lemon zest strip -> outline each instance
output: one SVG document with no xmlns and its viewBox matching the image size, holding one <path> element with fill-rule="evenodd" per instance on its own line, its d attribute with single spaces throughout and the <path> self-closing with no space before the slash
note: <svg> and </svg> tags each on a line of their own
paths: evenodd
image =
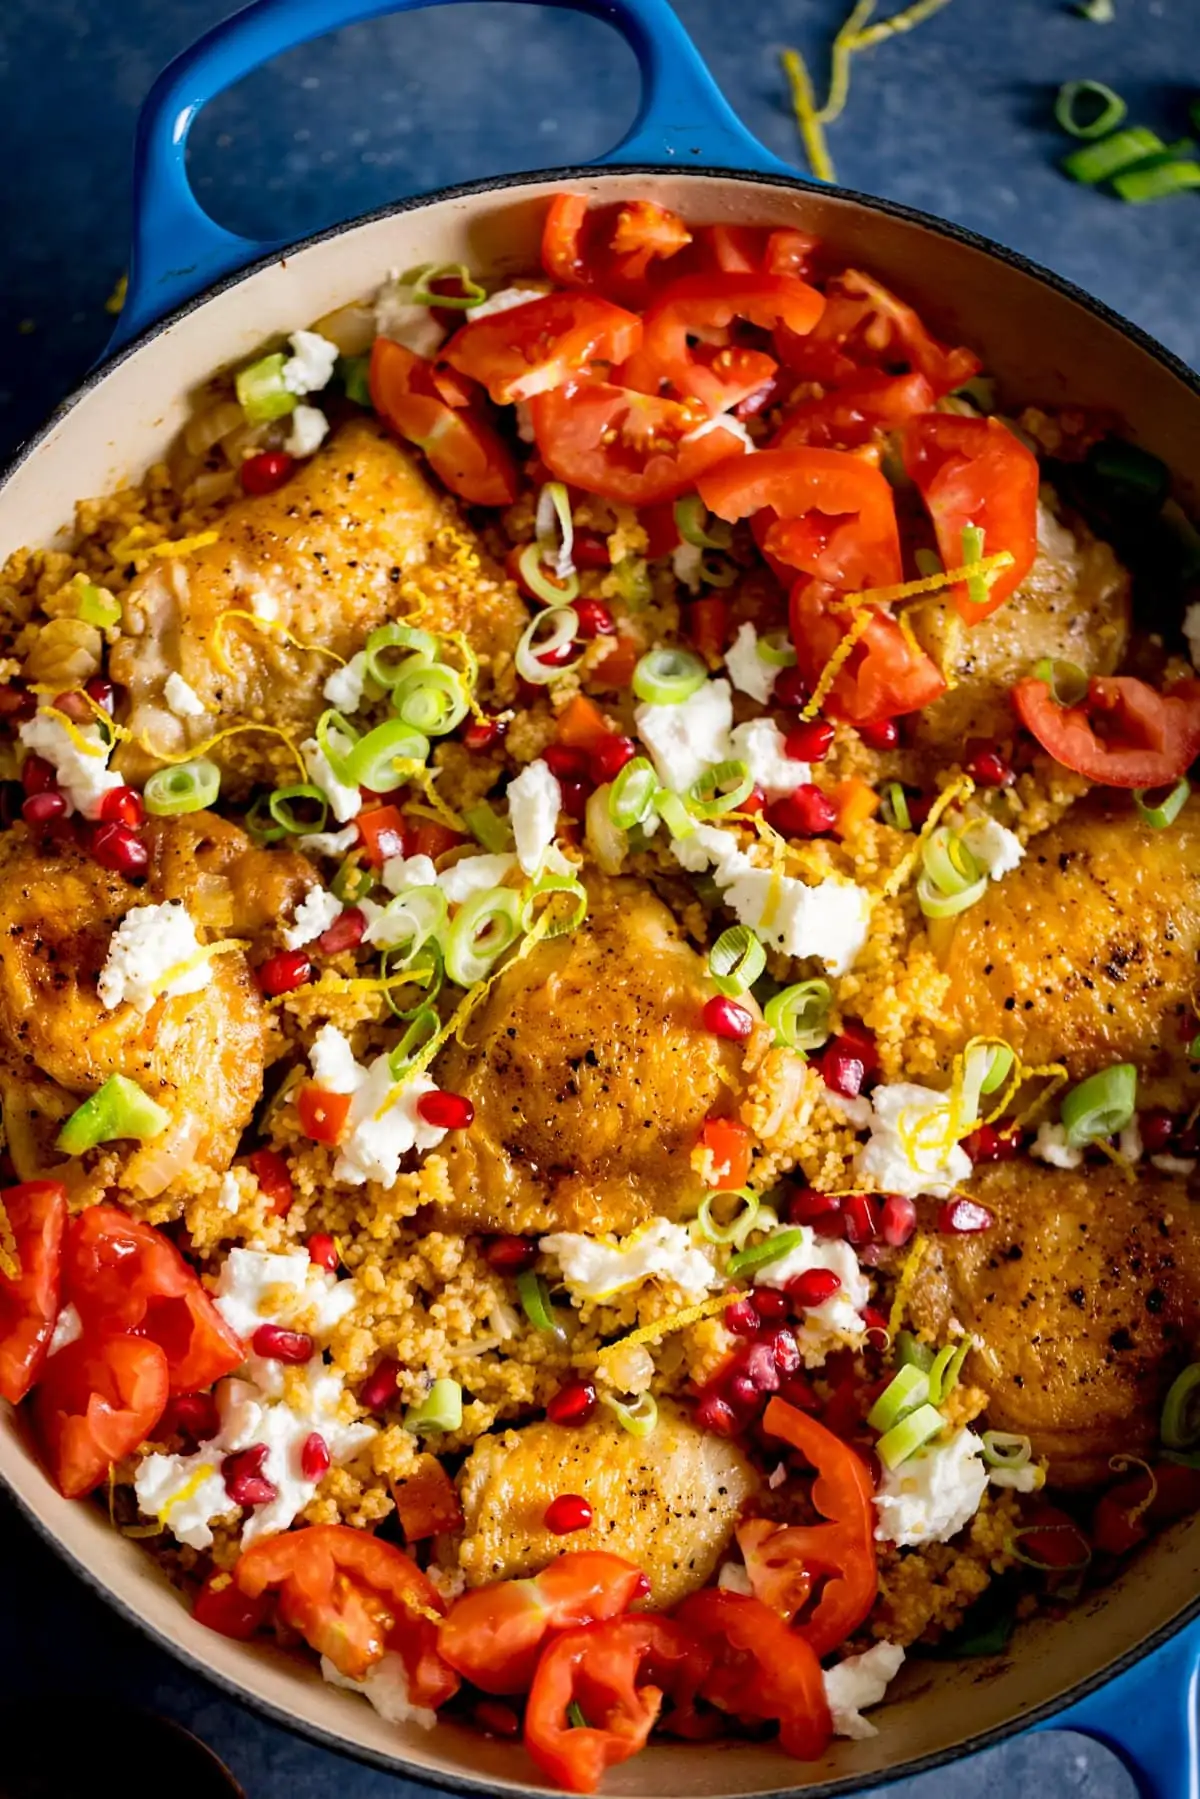
<svg viewBox="0 0 1200 1799">
<path fill-rule="evenodd" d="M 99 743 L 86 737 L 73 719 L 54 706 L 40 708 L 42 716 L 50 718 L 61 725 L 79 754 L 107 760 L 112 748 L 112 744 Z"/>
<path fill-rule="evenodd" d="M 949 4 L 951 0 L 915 0 L 912 4 L 888 18 L 857 32 L 850 44 L 851 50 L 858 51 L 869 48 L 890 38 L 910 31 Z"/>
<path fill-rule="evenodd" d="M 193 1498 L 205 1481 L 217 1472 L 216 1464 L 202 1463 L 188 1481 L 156 1514 L 160 1527 L 166 1527 L 172 1511 L 181 1504 Z"/>
<path fill-rule="evenodd" d="M 834 122 L 841 116 L 848 98 L 851 56 L 858 47 L 858 37 L 874 10 L 875 0 L 856 0 L 856 4 L 838 31 L 832 47 L 829 91 L 825 102 L 815 116 L 822 125 Z"/>
<path fill-rule="evenodd" d="M 968 798 L 975 790 L 975 784 L 971 777 L 965 774 L 958 777 L 945 788 L 932 805 L 916 842 L 891 872 L 880 891 L 884 897 L 894 897 L 916 868 L 921 859 L 925 843 L 948 808 L 959 800 Z"/>
<path fill-rule="evenodd" d="M 393 988 L 428 980 L 434 972 L 432 967 L 416 967 L 403 970 L 386 977 L 345 977 L 332 974 L 325 975 L 318 981 L 289 992 L 269 997 L 268 1006 L 278 1006 L 287 1001 L 294 1001 L 323 995 L 382 994 Z"/>
<path fill-rule="evenodd" d="M 888 1319 L 887 1328 L 890 1337 L 894 1338 L 904 1318 L 909 1296 L 920 1269 L 921 1264 L 929 1246 L 929 1238 L 919 1232 L 914 1238 L 899 1275 Z"/>
<path fill-rule="evenodd" d="M 282 728 L 264 723 L 246 722 L 225 728 L 203 742 L 182 752 L 171 752 L 157 747 L 149 742 L 144 732 L 138 735 L 135 740 L 140 748 L 158 761 L 167 765 L 178 765 L 204 756 L 219 743 L 237 735 L 252 732 L 267 732 L 280 738 L 285 742 L 297 765 L 303 781 L 308 781 L 308 771 L 302 756 L 291 735 Z"/>
<path fill-rule="evenodd" d="M 801 712 L 801 719 L 807 721 L 816 717 L 829 694 L 840 671 L 855 646 L 873 621 L 873 615 L 868 606 L 863 604 L 848 629 L 839 642 L 822 672 L 811 697 Z"/>
<path fill-rule="evenodd" d="M 836 609 L 856 610 L 861 607 L 886 604 L 935 593 L 960 582 L 976 578 L 985 578 L 1012 565 L 1014 558 L 1009 551 L 1001 551 L 967 564 L 908 582 L 848 593 L 834 598 L 830 604 Z"/>
<path fill-rule="evenodd" d="M 220 955 L 243 950 L 249 947 L 249 940 L 229 938 L 203 946 L 187 958 L 164 971 L 153 984 L 152 991 L 156 997 L 162 996 L 170 986 Z M 180 995 L 174 997 L 192 997 L 189 995 Z"/>
<path fill-rule="evenodd" d="M 796 49 L 784 49 L 781 54 L 781 63 L 788 81 L 794 113 L 812 174 L 821 181 L 831 183 L 836 182 L 836 172 L 826 144 L 822 120 L 816 108 L 811 77 L 803 56 Z"/>
<path fill-rule="evenodd" d="M 331 649 L 315 643 L 303 641 L 274 620 L 266 619 L 251 611 L 237 608 L 227 608 L 218 615 L 207 641 L 214 659 L 223 672 L 232 676 L 235 672 L 225 653 L 224 644 L 225 625 L 227 620 L 238 619 L 249 623 L 265 631 L 273 631 L 289 646 L 301 652 L 323 655 L 331 659 L 340 666 L 345 666 L 345 659 Z"/>
<path fill-rule="evenodd" d="M 210 546 L 218 541 L 219 533 L 215 530 L 209 530 L 175 540 L 166 540 L 150 547 L 143 553 L 155 559 L 178 557 Z"/>
<path fill-rule="evenodd" d="M 729 1287 L 718 1293 L 653 1323 L 640 1327 L 596 1351 L 587 1351 L 580 1361 L 598 1363 L 618 1350 L 646 1343 L 656 1343 L 665 1337 L 722 1311 L 737 1298 L 741 1288 Z"/>
</svg>

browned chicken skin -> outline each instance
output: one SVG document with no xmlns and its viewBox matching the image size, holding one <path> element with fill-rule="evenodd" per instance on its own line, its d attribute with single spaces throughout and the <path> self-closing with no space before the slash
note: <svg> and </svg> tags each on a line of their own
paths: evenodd
<svg viewBox="0 0 1200 1799">
<path fill-rule="evenodd" d="M 574 935 L 546 943 L 506 972 L 467 1029 L 469 1048 L 453 1045 L 439 1064 L 439 1084 L 469 1097 L 475 1105 L 475 1126 L 448 1141 L 450 1176 L 458 1202 L 452 1222 L 465 1229 L 529 1234 L 548 1230 L 624 1231 L 655 1213 L 674 1217 L 694 1209 L 704 1190 L 689 1161 L 704 1120 L 712 1110 L 730 1112 L 742 1051 L 703 1029 L 700 1010 L 713 991 L 700 958 L 683 940 L 667 908 L 639 882 L 593 882 L 588 920 Z"/>
<path fill-rule="evenodd" d="M 1022 1160 L 978 1172 L 971 1193 L 994 1214 L 990 1231 L 958 1236 L 932 1233 L 910 1304 L 914 1325 L 944 1343 L 952 1319 L 980 1340 L 965 1366 L 965 1378 L 988 1393 L 988 1426 L 1030 1435 L 1035 1455 L 1049 1457 L 1048 1480 L 1059 1486 L 1078 1486 L 1109 1478 L 1109 1457 L 1122 1452 L 1145 1457 L 1156 1441 L 1162 1396 L 1200 1337 L 1200 1239 L 1191 1224 L 1190 1203 L 1183 1182 L 1151 1173 L 1132 1185 L 1120 1169 L 1098 1165 L 1070 1173 Z"/>
</svg>

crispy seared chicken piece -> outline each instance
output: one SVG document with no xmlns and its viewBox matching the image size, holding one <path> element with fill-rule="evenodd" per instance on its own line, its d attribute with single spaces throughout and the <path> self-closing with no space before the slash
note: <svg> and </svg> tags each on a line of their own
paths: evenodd
<svg viewBox="0 0 1200 1799">
<path fill-rule="evenodd" d="M 204 811 L 167 820 L 150 820 L 146 835 L 151 857 L 147 879 L 157 901 L 182 899 L 197 924 L 204 926 L 210 937 L 230 935 L 251 940 L 269 932 L 273 939 L 281 922 L 288 922 L 307 891 L 320 884 L 312 863 L 304 855 L 275 846 L 268 852 L 256 847 L 241 829 L 211 812 Z"/>
<path fill-rule="evenodd" d="M 469 1097 L 476 1108 L 473 1128 L 446 1140 L 456 1207 L 444 1222 L 461 1229 L 529 1234 L 552 1230 L 625 1231 L 652 1215 L 678 1216 L 694 1210 L 704 1190 L 689 1161 L 704 1121 L 712 1111 L 731 1112 L 743 1051 L 702 1028 L 701 1009 L 714 990 L 701 959 L 683 939 L 669 911 L 647 888 L 633 880 L 591 883 L 589 917 L 575 934 L 545 943 L 505 973 L 466 1030 L 468 1048 L 453 1043 L 439 1065 L 439 1084 Z"/>
<path fill-rule="evenodd" d="M 1139 1068 L 1139 1103 L 1184 1104 L 1200 942 L 1200 801 L 1189 802 L 1169 831 L 1154 831 L 1141 822 L 1128 796 L 1092 794 L 1056 827 L 1032 839 L 1023 862 L 961 916 L 946 961 L 953 980 L 950 1002 L 961 1025 L 955 1045 L 976 1033 L 1003 1036 L 1029 1064 L 1063 1061 L 1074 1080 L 1117 1061 L 1133 1061 Z"/>
<path fill-rule="evenodd" d="M 547 1505 L 559 1493 L 581 1494 L 592 1506 L 594 1524 L 570 1537 L 571 1550 L 606 1550 L 633 1560 L 650 1578 L 654 1607 L 670 1606 L 705 1583 L 730 1539 L 740 1514 L 758 1479 L 737 1445 L 697 1427 L 673 1404 L 661 1402 L 657 1427 L 649 1439 L 636 1439 L 607 1414 L 577 1428 L 542 1421 L 478 1441 L 465 1462 L 459 1487 L 466 1522 L 458 1559 L 470 1586 L 534 1574 L 563 1550 L 563 1539 L 545 1530 L 542 1521 Z"/>
<path fill-rule="evenodd" d="M 265 1009 L 246 957 L 237 950 L 213 958 L 211 983 L 199 992 L 157 1001 L 144 1013 L 125 1003 L 106 1010 L 96 990 L 113 931 L 130 908 L 181 897 L 199 924 L 218 900 L 228 921 L 200 935 L 212 938 L 255 927 L 254 859 L 268 860 L 242 833 L 216 819 L 205 826 L 191 818 L 151 821 L 151 866 L 146 884 L 137 887 L 70 847 L 42 851 L 21 827 L 0 836 L 0 1100 L 9 1148 L 21 1179 L 33 1178 L 53 1168 L 79 1198 L 116 1184 L 135 1199 L 158 1199 L 197 1166 L 219 1172 L 227 1168 L 262 1090 L 265 1042 Z M 113 1073 L 125 1074 L 172 1114 L 167 1130 L 143 1145 L 108 1146 L 65 1162 L 53 1141 L 63 1120 Z M 210 845 L 224 841 L 227 851 L 226 874 L 216 875 Z"/>
<path fill-rule="evenodd" d="M 952 1319 L 981 1341 L 966 1363 L 964 1378 L 989 1394 L 987 1421 L 994 1428 L 1030 1435 L 1035 1454 L 1049 1457 L 1048 1481 L 1061 1486 L 1080 1486 L 1109 1476 L 1108 1457 L 1121 1452 L 1145 1457 L 1156 1439 L 1161 1401 L 1200 1333 L 1200 1236 L 1190 1224 L 1190 1204 L 1183 1182 L 1151 1173 L 1131 1185 L 1120 1169 L 1104 1166 L 1069 1172 L 1016 1161 L 979 1172 L 970 1192 L 995 1215 L 991 1230 L 961 1236 L 932 1233 L 910 1306 L 914 1323 L 944 1343 Z"/>
<path fill-rule="evenodd" d="M 151 564 L 124 595 L 122 635 L 110 658 L 112 677 L 130 691 L 130 728 L 166 753 L 180 753 L 239 720 L 265 721 L 303 739 L 327 704 L 321 689 L 339 664 L 327 655 L 291 647 L 272 624 L 345 660 L 356 654 L 376 625 L 415 612 L 401 588 L 412 581 L 423 596 L 421 622 L 434 631 L 464 631 L 482 663 L 493 665 L 513 649 L 527 616 L 515 589 L 486 555 L 449 500 L 429 484 L 415 459 L 371 419 L 346 422 L 284 486 L 270 495 L 243 499 L 220 516 L 216 542 Z M 234 737 L 210 752 L 226 769 L 254 779 L 293 765 L 279 739 L 264 735 Z M 171 673 L 179 673 L 203 703 L 201 716 L 180 718 L 171 708 L 164 688 Z M 135 741 L 121 746 L 115 765 L 138 784 L 158 764 Z M 230 611 L 256 614 L 262 621 L 227 616 Z"/>
</svg>

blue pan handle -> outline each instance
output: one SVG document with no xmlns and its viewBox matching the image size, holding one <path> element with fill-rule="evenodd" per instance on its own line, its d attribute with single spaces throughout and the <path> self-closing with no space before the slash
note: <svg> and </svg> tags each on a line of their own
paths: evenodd
<svg viewBox="0 0 1200 1799">
<path fill-rule="evenodd" d="M 1200 1626 L 1192 1624 L 1111 1682 L 1036 1728 L 1075 1731 L 1099 1741 L 1116 1754 L 1132 1774 L 1142 1799 L 1200 1799 Z"/>
<path fill-rule="evenodd" d="M 218 280 L 284 247 L 280 242 L 258 242 L 231 233 L 214 222 L 196 201 L 185 168 L 189 129 L 200 109 L 220 92 L 285 51 L 358 21 L 455 0 L 256 0 L 188 48 L 159 75 L 143 107 L 138 123 L 134 178 L 134 221 L 127 300 L 109 348 L 114 350 Z M 667 0 L 547 0 L 552 4 L 590 15 L 618 29 L 637 56 L 643 85 L 637 118 L 622 142 L 597 161 L 599 167 L 638 164 L 660 167 L 703 165 L 796 176 L 796 170 L 770 154 L 745 128 L 725 100 Z"/>
</svg>

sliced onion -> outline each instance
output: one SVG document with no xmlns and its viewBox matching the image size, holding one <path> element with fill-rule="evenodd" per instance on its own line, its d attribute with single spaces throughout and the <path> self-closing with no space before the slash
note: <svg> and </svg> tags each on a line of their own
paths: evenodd
<svg viewBox="0 0 1200 1799">
<path fill-rule="evenodd" d="M 601 785 L 588 796 L 585 815 L 585 839 L 602 871 L 609 875 L 617 875 L 623 866 L 628 846 L 625 833 L 613 821 L 610 810 L 611 791 L 609 785 Z"/>
<path fill-rule="evenodd" d="M 548 685 L 565 673 L 567 668 L 548 664 L 541 658 L 556 654 L 575 641 L 579 625 L 578 615 L 570 605 L 556 607 L 537 614 L 527 625 L 518 644 L 515 656 L 516 669 L 523 679 L 535 685 Z"/>
</svg>

